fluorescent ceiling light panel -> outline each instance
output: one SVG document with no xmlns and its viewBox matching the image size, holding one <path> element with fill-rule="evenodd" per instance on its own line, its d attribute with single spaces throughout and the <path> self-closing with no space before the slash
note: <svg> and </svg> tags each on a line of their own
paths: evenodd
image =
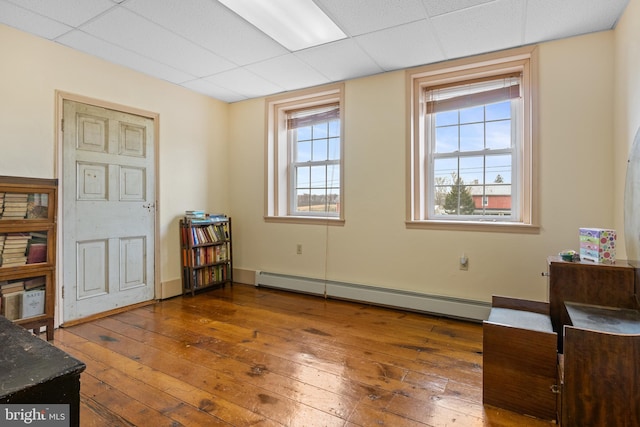
<svg viewBox="0 0 640 427">
<path fill-rule="evenodd" d="M 223 4 L 291 51 L 296 51 L 338 40 L 346 38 L 346 34 L 311 0 L 218 0 Z"/>
</svg>

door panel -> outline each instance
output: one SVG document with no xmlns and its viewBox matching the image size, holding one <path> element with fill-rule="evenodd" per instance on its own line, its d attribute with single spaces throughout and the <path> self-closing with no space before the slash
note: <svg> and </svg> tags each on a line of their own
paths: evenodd
<svg viewBox="0 0 640 427">
<path fill-rule="evenodd" d="M 64 124 L 63 169 L 64 173 L 63 224 L 64 235 L 63 252 L 64 321 L 71 321 L 124 306 L 147 301 L 154 298 L 155 194 L 154 124 L 153 119 L 90 105 L 64 100 Z"/>
<path fill-rule="evenodd" d="M 106 294 L 108 293 L 106 269 L 107 249 L 108 242 L 105 240 L 99 241 L 77 242 L 77 256 L 78 282 L 77 299 L 84 299 Z"/>
</svg>

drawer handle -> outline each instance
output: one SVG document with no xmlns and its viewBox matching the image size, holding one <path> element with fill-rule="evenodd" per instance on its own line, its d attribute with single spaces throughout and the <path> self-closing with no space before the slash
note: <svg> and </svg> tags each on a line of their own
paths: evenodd
<svg viewBox="0 0 640 427">
<path fill-rule="evenodd" d="M 554 384 L 555 385 L 551 385 L 550 388 L 551 392 L 555 394 L 559 394 L 561 393 L 560 388 L 558 385 Z"/>
</svg>

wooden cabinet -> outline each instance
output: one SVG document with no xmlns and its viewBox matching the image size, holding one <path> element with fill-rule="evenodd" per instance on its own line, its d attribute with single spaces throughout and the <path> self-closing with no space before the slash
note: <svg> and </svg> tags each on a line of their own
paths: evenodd
<svg viewBox="0 0 640 427">
<path fill-rule="evenodd" d="M 640 399 L 640 369 L 637 362 L 640 355 L 640 314 L 636 290 L 640 271 L 636 263 L 619 260 L 613 265 L 584 262 L 566 262 L 555 256 L 548 258 L 549 288 L 549 304 L 494 296 L 490 318 L 484 322 L 483 373 L 483 402 L 496 406 L 546 419 L 555 419 L 565 427 L 626 425 L 640 427 L 640 410 L 636 404 Z"/>
<path fill-rule="evenodd" d="M 511 410 L 515 412 L 549 420 L 556 420 L 556 402 L 557 396 L 553 391 L 556 384 L 556 334 L 553 330 L 549 316 L 549 303 L 494 296 L 490 316 L 483 324 L 483 403 Z"/>
<path fill-rule="evenodd" d="M 0 176 L 0 292 L 2 296 L 1 314 L 18 324 L 37 333 L 44 326 L 48 340 L 53 340 L 55 300 L 57 185 L 57 180 Z"/>
<path fill-rule="evenodd" d="M 232 237 L 231 218 L 214 217 L 210 219 L 192 219 L 184 218 L 180 222 L 181 262 L 182 272 L 183 294 L 189 294 L 194 295 L 196 291 L 212 287 L 223 286 L 227 283 L 232 284 Z"/>
<path fill-rule="evenodd" d="M 640 311 L 632 309 L 566 302 L 567 317 L 570 323 L 564 326 L 564 356 L 561 363 L 563 368 L 562 387 L 562 403 L 558 413 L 560 422 L 564 427 L 579 427 L 640 426 L 640 375 L 638 360 L 640 356 Z"/>
<path fill-rule="evenodd" d="M 550 315 L 554 330 L 558 335 L 558 352 L 563 353 L 562 332 L 563 325 L 568 324 L 565 314 L 564 302 L 567 301 L 625 308 L 637 308 L 635 285 L 635 268 L 625 261 L 619 260 L 614 265 L 598 264 L 591 262 L 563 262 L 559 256 L 548 257 L 549 289 Z"/>
</svg>

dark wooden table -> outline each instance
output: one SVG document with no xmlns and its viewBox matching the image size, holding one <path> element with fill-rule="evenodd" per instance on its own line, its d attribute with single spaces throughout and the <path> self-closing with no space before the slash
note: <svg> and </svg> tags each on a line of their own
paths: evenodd
<svg viewBox="0 0 640 427">
<path fill-rule="evenodd" d="M 76 359 L 44 340 L 33 335 L 23 328 L 0 316 L 0 404 L 29 404 L 38 405 L 45 404 L 52 405 L 69 404 L 69 426 L 79 426 L 79 407 L 80 375 L 86 367 L 84 363 Z"/>
</svg>

